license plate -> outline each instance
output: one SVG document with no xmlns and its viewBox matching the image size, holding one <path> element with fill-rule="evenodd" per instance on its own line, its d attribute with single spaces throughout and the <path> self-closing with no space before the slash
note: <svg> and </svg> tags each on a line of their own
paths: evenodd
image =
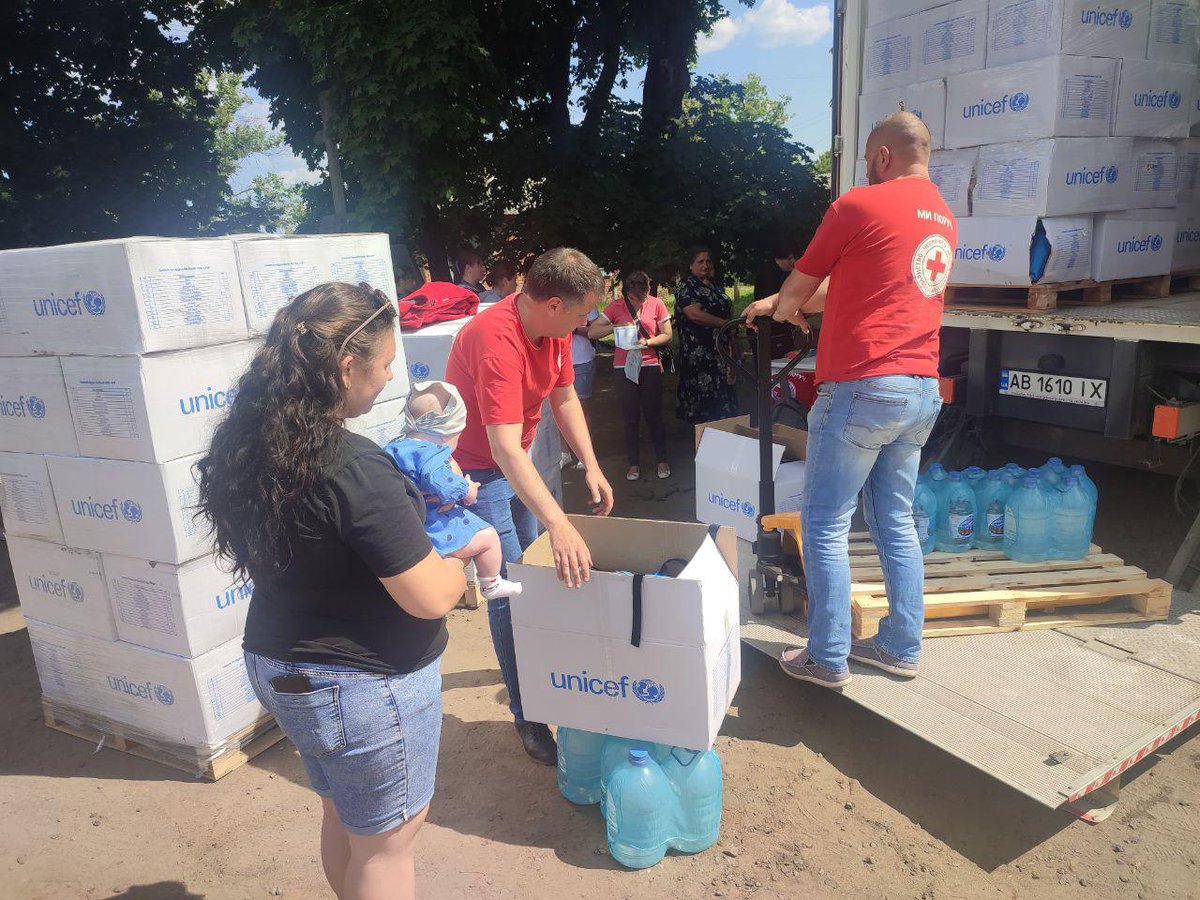
<svg viewBox="0 0 1200 900">
<path fill-rule="evenodd" d="M 1003 395 L 1024 397 L 1094 407 L 1105 407 L 1107 395 L 1107 381 L 1103 379 L 1086 378 L 1016 370 L 1003 369 L 1000 374 L 999 393 Z"/>
</svg>

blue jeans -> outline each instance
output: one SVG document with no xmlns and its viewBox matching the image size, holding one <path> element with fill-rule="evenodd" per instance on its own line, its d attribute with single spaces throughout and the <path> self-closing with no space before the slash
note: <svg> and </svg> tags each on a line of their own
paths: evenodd
<svg viewBox="0 0 1200 900">
<path fill-rule="evenodd" d="M 480 484 L 476 503 L 470 510 L 496 529 L 500 538 L 503 559 L 502 574 L 507 577 L 507 563 L 519 561 L 521 554 L 537 538 L 537 520 L 517 496 L 501 471 L 497 469 L 469 471 L 465 473 Z M 511 614 L 508 597 L 488 601 L 487 607 L 490 630 L 502 676 L 509 695 L 509 707 L 517 723 L 524 722 L 516 664 Z"/>
<path fill-rule="evenodd" d="M 824 382 L 809 416 L 805 491 L 801 510 L 804 568 L 808 594 L 808 653 L 817 664 L 836 672 L 846 671 L 851 639 L 851 586 L 848 535 L 860 492 L 863 497 L 867 524 L 880 556 L 890 613 L 881 621 L 875 643 L 883 651 L 908 662 L 918 661 L 924 615 L 923 560 L 911 511 L 922 448 L 931 432 L 942 404 L 935 377 L 882 376 L 847 382 Z"/>
</svg>

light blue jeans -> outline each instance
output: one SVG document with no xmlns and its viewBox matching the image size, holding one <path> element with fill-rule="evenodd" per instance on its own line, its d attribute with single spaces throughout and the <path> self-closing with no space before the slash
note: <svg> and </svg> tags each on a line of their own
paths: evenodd
<svg viewBox="0 0 1200 900">
<path fill-rule="evenodd" d="M 923 560 L 914 525 L 912 508 L 921 450 L 934 425 L 941 406 L 937 378 L 908 376 L 880 376 L 855 381 L 822 383 L 809 417 L 805 492 L 802 503 L 803 562 L 808 594 L 809 655 L 817 664 L 836 672 L 846 671 L 851 639 L 851 582 L 848 541 L 851 522 L 861 491 L 867 523 L 881 560 L 890 612 L 881 622 L 875 644 L 889 654 L 909 662 L 918 662 L 924 613 L 923 590 Z"/>
</svg>

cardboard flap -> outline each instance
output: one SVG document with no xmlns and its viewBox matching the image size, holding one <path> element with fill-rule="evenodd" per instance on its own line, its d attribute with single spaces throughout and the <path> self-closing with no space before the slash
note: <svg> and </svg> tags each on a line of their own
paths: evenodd
<svg viewBox="0 0 1200 900">
<path fill-rule="evenodd" d="M 714 429 L 708 429 L 703 433 L 696 459 L 697 467 L 708 465 L 719 467 L 730 476 L 757 479 L 759 474 L 759 451 L 757 440 L 746 440 L 742 436 Z M 784 453 L 784 447 L 780 444 L 772 443 L 772 474 L 778 468 Z"/>
</svg>

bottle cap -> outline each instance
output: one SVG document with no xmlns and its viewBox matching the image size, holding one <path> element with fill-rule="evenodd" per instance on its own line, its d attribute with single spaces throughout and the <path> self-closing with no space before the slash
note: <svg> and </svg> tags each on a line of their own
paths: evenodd
<svg viewBox="0 0 1200 900">
<path fill-rule="evenodd" d="M 629 749 L 628 757 L 629 762 L 635 765 L 645 765 L 648 759 L 648 751 L 640 748 Z"/>
<path fill-rule="evenodd" d="M 1077 486 L 1079 482 L 1078 478 L 1073 474 L 1068 475 L 1064 481 L 1065 486 L 1069 488 L 1073 486 Z"/>
</svg>

